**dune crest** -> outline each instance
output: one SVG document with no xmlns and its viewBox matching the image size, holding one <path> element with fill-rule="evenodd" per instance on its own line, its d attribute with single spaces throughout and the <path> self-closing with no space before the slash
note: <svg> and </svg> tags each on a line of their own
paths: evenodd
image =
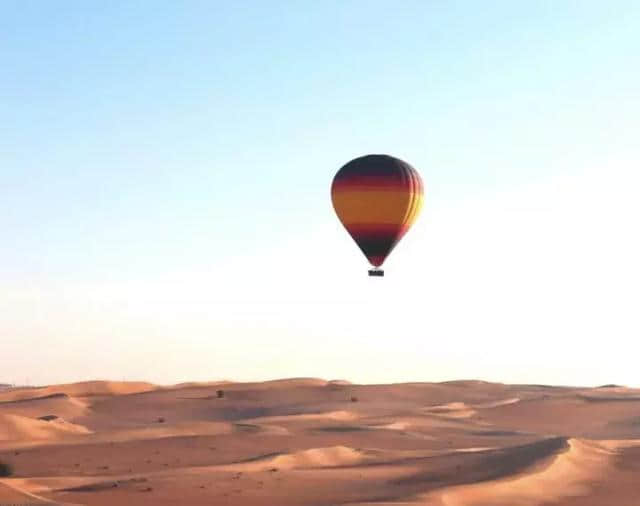
<svg viewBox="0 0 640 506">
<path fill-rule="evenodd" d="M 254 472 L 273 470 L 284 470 L 326 468 L 357 465 L 367 459 L 365 454 L 352 448 L 338 445 L 333 447 L 313 448 L 290 453 L 269 455 L 234 464 L 219 466 L 220 469 Z"/>
<path fill-rule="evenodd" d="M 353 412 L 345 410 L 340 410 L 338 411 L 334 411 L 315 413 L 309 413 L 261 417 L 245 420 L 248 422 L 255 423 L 261 423 L 284 422 L 325 420 L 346 421 L 356 420 L 360 416 Z"/>
<path fill-rule="evenodd" d="M 450 403 L 423 408 L 423 411 L 432 414 L 449 418 L 469 418 L 475 415 L 478 412 L 464 402 L 452 402 Z"/>
<path fill-rule="evenodd" d="M 39 420 L 18 415 L 6 414 L 0 414 L 0 441 L 47 440 L 58 439 L 65 436 L 73 434 L 88 434 L 92 432 L 84 426 L 67 422 L 60 418 L 49 421 Z"/>
<path fill-rule="evenodd" d="M 421 497 L 420 504 L 427 506 L 514 506 L 537 506 L 569 497 L 585 495 L 589 493 L 589 482 L 600 477 L 612 466 L 615 451 L 594 441 L 569 439 L 569 451 L 558 454 L 549 465 L 540 470 L 527 471 L 518 476 L 482 483 L 456 486 Z"/>
<path fill-rule="evenodd" d="M 327 385 L 330 386 L 349 386 L 353 384 L 353 383 L 347 380 L 341 379 L 334 379 L 336 380 L 332 380 L 328 381 Z"/>
<path fill-rule="evenodd" d="M 319 378 L 310 378 L 301 377 L 299 378 L 289 378 L 270 380 L 258 383 L 257 384 L 264 387 L 281 387 L 285 388 L 296 387 L 322 387 L 327 385 L 329 381 Z"/>
<path fill-rule="evenodd" d="M 361 463 L 365 458 L 364 454 L 352 448 L 344 446 L 335 446 L 326 448 L 315 448 L 280 456 L 273 459 L 274 466 L 285 469 L 331 467 L 353 465 Z"/>
<path fill-rule="evenodd" d="M 72 421 L 76 418 L 85 415 L 88 411 L 86 403 L 78 399 L 69 396 L 65 394 L 50 394 L 37 397 L 0 402 L 0 414 L 9 414 L 18 415 L 30 418 L 37 418 L 50 415 L 67 419 Z"/>
<path fill-rule="evenodd" d="M 473 407 L 477 409 L 486 409 L 504 406 L 517 403 L 521 401 L 521 399 L 517 397 L 513 397 L 515 398 L 510 398 L 497 401 L 490 402 L 479 404 L 475 404 Z"/>
<path fill-rule="evenodd" d="M 0 481 L 0 504 L 16 506 L 23 505 L 34 505 L 67 506 L 75 506 L 68 503 L 55 502 L 39 496 L 17 487 L 12 484 Z"/>
</svg>

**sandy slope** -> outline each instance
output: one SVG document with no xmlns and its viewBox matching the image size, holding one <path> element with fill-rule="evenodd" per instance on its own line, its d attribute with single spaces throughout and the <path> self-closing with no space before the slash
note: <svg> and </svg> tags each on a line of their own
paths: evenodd
<svg viewBox="0 0 640 506">
<path fill-rule="evenodd" d="M 93 505 L 133 504 L 138 505 L 341 505 L 420 504 L 434 506 L 561 506 L 636 505 L 640 464 L 640 402 L 637 391 L 618 387 L 594 389 L 497 384 L 475 381 L 364 386 L 310 377 L 257 383 L 211 382 L 158 387 L 147 383 L 96 382 L 0 391 L 0 462 L 12 465 L 14 476 L 0 479 L 0 503 L 57 503 Z"/>
<path fill-rule="evenodd" d="M 59 418 L 51 421 L 47 421 L 25 417 L 20 415 L 0 414 L 0 440 L 10 441 L 33 440 L 58 440 L 69 434 L 87 434 L 91 432 L 83 426 L 67 422 L 63 419 Z"/>
<path fill-rule="evenodd" d="M 48 500 L 23 491 L 19 488 L 4 484 L 5 483 L 0 482 L 0 504 L 20 505 L 51 504 Z"/>
<path fill-rule="evenodd" d="M 611 472 L 613 452 L 593 442 L 572 439 L 568 441 L 569 449 L 555 457 L 549 465 L 539 470 L 497 480 L 491 482 L 458 486 L 433 493 L 420 500 L 425 504 L 449 506 L 462 505 L 474 506 L 497 505 L 511 505 L 515 503 L 523 506 L 541 504 L 545 502 L 560 502 L 564 497 L 584 496 L 589 494 L 589 483 L 604 473 Z"/>
</svg>

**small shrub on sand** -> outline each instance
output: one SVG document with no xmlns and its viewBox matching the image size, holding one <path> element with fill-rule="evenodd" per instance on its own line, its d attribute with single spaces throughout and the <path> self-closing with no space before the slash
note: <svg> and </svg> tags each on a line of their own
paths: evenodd
<svg viewBox="0 0 640 506">
<path fill-rule="evenodd" d="M 7 463 L 0 462 L 0 477 L 8 477 L 12 475 L 13 473 L 13 469 L 11 465 Z"/>
<path fill-rule="evenodd" d="M 358 402 L 358 398 L 354 396 L 355 397 L 351 397 L 351 402 Z"/>
<path fill-rule="evenodd" d="M 217 390 L 216 392 L 217 398 L 224 398 L 225 393 L 224 392 L 223 390 Z"/>
</svg>

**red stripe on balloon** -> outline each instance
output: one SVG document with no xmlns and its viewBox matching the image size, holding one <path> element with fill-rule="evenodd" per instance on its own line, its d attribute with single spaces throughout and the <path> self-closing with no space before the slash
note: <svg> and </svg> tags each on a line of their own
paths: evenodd
<svg viewBox="0 0 640 506">
<path fill-rule="evenodd" d="M 384 262 L 386 258 L 388 255 L 367 256 L 368 261 L 369 260 L 370 264 L 374 266 L 375 267 L 381 267 Z"/>
</svg>

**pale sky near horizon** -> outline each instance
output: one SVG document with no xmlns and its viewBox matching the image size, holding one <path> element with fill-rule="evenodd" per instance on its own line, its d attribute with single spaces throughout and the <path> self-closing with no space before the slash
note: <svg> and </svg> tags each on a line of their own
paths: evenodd
<svg viewBox="0 0 640 506">
<path fill-rule="evenodd" d="M 640 386 L 639 202 L 640 120 L 640 3 L 633 1 L 560 1 L 248 2 L 236 7 L 222 1 L 46 2 L 0 0 L 0 382 L 40 384 L 91 379 L 146 380 L 161 383 L 221 379 L 252 380 L 308 376 L 368 383 L 462 379 L 574 385 L 624 384 Z M 334 216 L 329 196 L 330 181 L 343 163 L 366 153 L 388 153 L 408 161 L 419 170 L 426 186 L 425 205 L 418 221 L 385 263 L 385 278 L 368 278 L 368 263 Z"/>
</svg>

